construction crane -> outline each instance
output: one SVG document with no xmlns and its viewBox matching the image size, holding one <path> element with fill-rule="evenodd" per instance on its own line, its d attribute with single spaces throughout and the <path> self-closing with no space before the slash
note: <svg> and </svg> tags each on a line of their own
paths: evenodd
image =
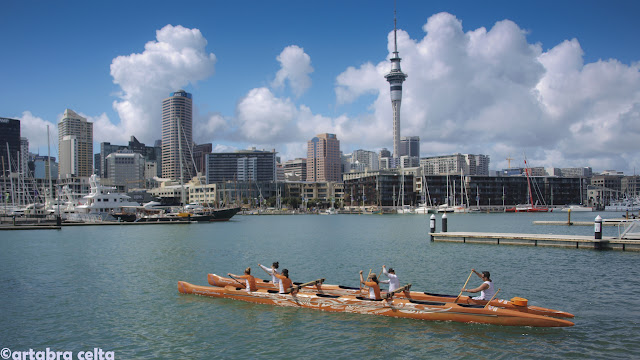
<svg viewBox="0 0 640 360">
<path fill-rule="evenodd" d="M 508 157 L 506 159 L 508 162 L 508 169 L 510 169 L 510 164 L 511 160 L 512 160 L 514 159 L 510 157 L 510 155 L 508 155 Z"/>
</svg>

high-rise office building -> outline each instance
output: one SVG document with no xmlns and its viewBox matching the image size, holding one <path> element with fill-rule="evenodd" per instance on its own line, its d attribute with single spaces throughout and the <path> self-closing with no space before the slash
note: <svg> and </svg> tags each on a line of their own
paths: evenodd
<svg viewBox="0 0 640 360">
<path fill-rule="evenodd" d="M 400 64 L 401 60 L 397 48 L 396 22 L 395 11 L 394 14 L 394 48 L 393 57 L 390 59 L 391 63 L 391 71 L 384 76 L 390 85 L 390 91 L 393 115 L 393 157 L 398 158 L 401 156 L 400 151 L 401 144 L 400 127 L 400 112 L 402 96 L 402 85 L 408 75 L 402 72 Z"/>
<path fill-rule="evenodd" d="M 340 143 L 335 134 L 320 134 L 308 141 L 307 164 L 307 181 L 329 181 L 342 182 L 340 147 Z"/>
<path fill-rule="evenodd" d="M 145 179 L 144 175 L 145 169 L 145 158 L 140 154 L 131 150 L 120 150 L 109 154 L 106 158 L 105 166 L 109 169 L 107 171 L 111 186 L 121 187 L 126 191 L 132 188 L 143 188 L 145 185 Z"/>
<path fill-rule="evenodd" d="M 181 179 L 181 173 L 180 164 L 182 163 L 183 180 L 186 181 L 195 175 L 191 158 L 191 152 L 193 147 L 192 136 L 192 95 L 183 90 L 178 90 L 162 101 L 162 177 L 177 180 Z M 182 154 L 182 162 L 179 155 Z"/>
<path fill-rule="evenodd" d="M 92 175 L 93 171 L 93 162 L 94 158 L 93 149 L 93 123 L 87 121 L 87 119 L 79 115 L 70 109 L 66 109 L 61 120 L 58 124 L 59 150 L 59 176 L 62 177 L 74 176 L 79 177 L 88 177 Z"/>
<path fill-rule="evenodd" d="M 17 170 L 16 166 L 18 161 L 18 153 L 20 150 L 20 120 L 5 118 L 0 118 L 0 152 L 1 156 L 0 171 L 4 171 L 3 176 L 8 176 L 9 172 L 16 172 Z M 6 157 L 11 156 L 11 161 Z M 7 156 L 7 145 L 9 154 Z"/>
<path fill-rule="evenodd" d="M 101 178 L 110 178 L 109 169 L 106 163 L 107 156 L 115 152 L 123 150 L 129 150 L 135 153 L 137 153 L 143 156 L 146 162 L 152 162 L 156 164 L 154 168 L 158 169 L 157 173 L 151 175 L 151 177 L 156 176 L 160 177 L 162 175 L 160 171 L 161 163 L 161 146 L 147 146 L 139 141 L 135 136 L 131 136 L 128 145 L 115 145 L 108 142 L 104 142 L 100 143 L 100 153 L 96 158 L 98 159 L 95 166 L 97 175 L 98 173 Z"/>
<path fill-rule="evenodd" d="M 420 157 L 420 140 L 419 136 L 410 136 L 406 137 L 401 137 L 400 158 L 401 156 Z"/>
</svg>

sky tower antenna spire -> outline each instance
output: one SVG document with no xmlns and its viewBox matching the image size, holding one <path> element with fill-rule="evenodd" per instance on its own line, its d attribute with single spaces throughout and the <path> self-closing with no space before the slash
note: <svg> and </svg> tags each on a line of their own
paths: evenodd
<svg viewBox="0 0 640 360">
<path fill-rule="evenodd" d="M 398 52 L 397 45 L 397 20 L 396 3 L 394 0 L 394 51 L 391 60 L 391 71 L 385 75 L 386 80 L 389 82 L 393 116 L 393 158 L 399 159 L 401 155 L 400 146 L 400 111 L 402 96 L 402 85 L 407 77 L 407 74 L 403 73 L 400 65 L 401 59 Z"/>
</svg>

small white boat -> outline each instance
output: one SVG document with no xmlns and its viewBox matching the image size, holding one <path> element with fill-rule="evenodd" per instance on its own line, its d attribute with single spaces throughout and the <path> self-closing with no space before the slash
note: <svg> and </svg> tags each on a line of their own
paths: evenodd
<svg viewBox="0 0 640 360">
<path fill-rule="evenodd" d="M 437 212 L 440 213 L 450 213 L 454 212 L 454 206 L 451 206 L 447 204 L 443 204 L 439 206 L 438 205 Z"/>
<path fill-rule="evenodd" d="M 417 214 L 432 214 L 437 213 L 437 209 L 433 207 L 429 207 L 424 204 L 422 204 L 414 210 L 414 213 Z"/>
<path fill-rule="evenodd" d="M 395 211 L 399 214 L 411 214 L 415 212 L 412 210 L 410 205 L 403 205 L 403 206 Z"/>
<path fill-rule="evenodd" d="M 336 209 L 332 207 L 327 209 L 322 212 L 319 213 L 322 215 L 333 215 L 337 214 L 337 213 Z"/>
<path fill-rule="evenodd" d="M 568 212 L 569 210 L 572 212 L 591 212 L 595 209 L 593 207 L 589 207 L 582 205 L 569 205 L 562 208 L 561 211 Z"/>
</svg>

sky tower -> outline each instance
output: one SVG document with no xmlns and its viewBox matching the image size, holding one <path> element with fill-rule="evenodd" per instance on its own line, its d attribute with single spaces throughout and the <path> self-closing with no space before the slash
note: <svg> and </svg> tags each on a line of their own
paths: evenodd
<svg viewBox="0 0 640 360">
<path fill-rule="evenodd" d="M 402 96 L 402 85 L 408 75 L 402 72 L 400 64 L 401 60 L 399 56 L 397 48 L 396 23 L 396 12 L 394 8 L 394 48 L 393 57 L 390 59 L 391 63 L 391 71 L 385 75 L 386 80 L 390 83 L 390 91 L 393 115 L 393 157 L 397 159 L 400 155 L 400 111 Z"/>
</svg>

